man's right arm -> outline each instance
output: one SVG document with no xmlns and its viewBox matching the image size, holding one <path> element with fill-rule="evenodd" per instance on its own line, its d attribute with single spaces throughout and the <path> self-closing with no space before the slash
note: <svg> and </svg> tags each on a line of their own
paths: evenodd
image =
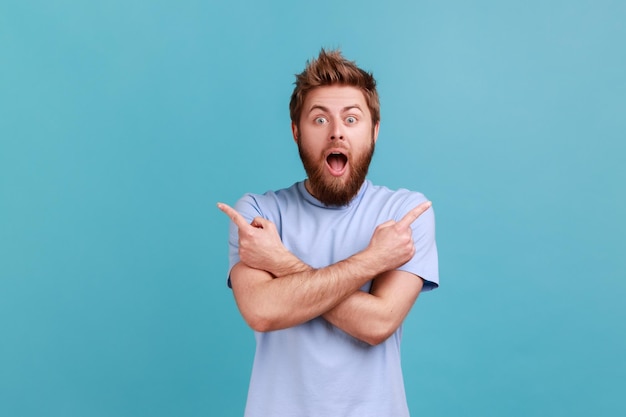
<svg viewBox="0 0 626 417">
<path fill-rule="evenodd" d="M 274 229 L 274 224 L 258 217 L 250 224 L 232 208 L 224 204 L 218 204 L 219 208 L 231 218 L 238 228 L 240 262 L 233 267 L 230 274 L 231 282 L 236 301 L 242 315 L 248 324 L 257 331 L 277 330 L 297 325 L 324 314 L 347 298 L 367 282 L 383 272 L 395 269 L 409 260 L 415 252 L 412 238 L 410 224 L 430 206 L 424 205 L 413 210 L 400 222 L 386 222 L 377 227 L 366 249 L 344 260 L 324 268 L 314 269 L 303 263 L 283 246 Z M 284 274 L 285 267 L 290 273 Z"/>
<path fill-rule="evenodd" d="M 374 277 L 373 267 L 368 260 L 367 254 L 359 254 L 327 267 L 319 269 L 308 268 L 302 271 L 275 279 L 273 275 L 266 271 L 253 268 L 241 262 L 233 267 L 230 274 L 232 288 L 239 309 L 246 322 L 255 330 L 262 332 L 292 327 L 310 320 L 331 309 L 356 291 L 366 282 Z"/>
</svg>

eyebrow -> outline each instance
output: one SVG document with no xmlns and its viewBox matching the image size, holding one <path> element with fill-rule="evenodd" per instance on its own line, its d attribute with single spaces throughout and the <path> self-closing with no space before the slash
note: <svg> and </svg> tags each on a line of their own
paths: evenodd
<svg viewBox="0 0 626 417">
<path fill-rule="evenodd" d="M 321 110 L 321 111 L 329 113 L 330 111 L 331 110 L 326 107 L 321 105 L 314 105 L 309 109 L 308 113 L 310 113 L 314 111 L 315 110 Z M 354 104 L 352 105 L 346 106 L 341 109 L 341 113 L 346 112 L 350 110 L 355 109 L 360 110 L 358 111 L 363 112 L 361 108 L 358 104 Z"/>
</svg>

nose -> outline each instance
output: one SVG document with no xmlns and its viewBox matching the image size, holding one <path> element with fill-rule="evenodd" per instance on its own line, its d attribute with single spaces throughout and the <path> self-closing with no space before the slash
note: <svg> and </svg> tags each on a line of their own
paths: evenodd
<svg viewBox="0 0 626 417">
<path fill-rule="evenodd" d="M 331 129 L 330 140 L 343 140 L 344 138 L 342 127 L 340 123 L 334 123 Z"/>
</svg>

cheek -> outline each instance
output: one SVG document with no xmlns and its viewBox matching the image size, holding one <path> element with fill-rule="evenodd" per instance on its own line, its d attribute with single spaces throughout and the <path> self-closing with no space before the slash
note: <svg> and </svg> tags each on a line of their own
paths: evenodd
<svg viewBox="0 0 626 417">
<path fill-rule="evenodd" d="M 307 154 L 310 158 L 317 159 L 323 152 L 323 147 L 313 141 L 309 139 L 304 139 L 301 137 L 298 144 L 299 148 Z"/>
<path fill-rule="evenodd" d="M 371 129 L 361 129 L 358 133 L 358 146 L 362 148 L 365 148 L 370 147 L 373 142 L 373 133 Z"/>
<path fill-rule="evenodd" d="M 321 136 L 309 133 L 311 132 L 301 131 L 299 141 L 300 141 L 300 145 L 304 147 L 309 153 L 318 153 L 323 151 L 326 145 L 326 143 Z"/>
<path fill-rule="evenodd" d="M 309 149 L 309 153 L 313 156 L 317 158 L 321 158 L 324 152 L 324 148 L 319 146 L 310 146 Z"/>
</svg>

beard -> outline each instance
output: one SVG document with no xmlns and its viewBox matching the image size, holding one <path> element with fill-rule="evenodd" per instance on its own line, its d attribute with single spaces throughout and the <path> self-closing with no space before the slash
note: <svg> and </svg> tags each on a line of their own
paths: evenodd
<svg viewBox="0 0 626 417">
<path fill-rule="evenodd" d="M 372 138 L 370 149 L 362 154 L 354 156 L 350 156 L 350 168 L 346 178 L 342 177 L 334 177 L 327 172 L 326 161 L 322 158 L 306 152 L 302 147 L 298 137 L 298 149 L 301 160 L 308 177 L 308 188 L 312 195 L 326 206 L 343 206 L 348 204 L 356 196 L 365 180 L 375 149 L 375 142 Z"/>
</svg>

